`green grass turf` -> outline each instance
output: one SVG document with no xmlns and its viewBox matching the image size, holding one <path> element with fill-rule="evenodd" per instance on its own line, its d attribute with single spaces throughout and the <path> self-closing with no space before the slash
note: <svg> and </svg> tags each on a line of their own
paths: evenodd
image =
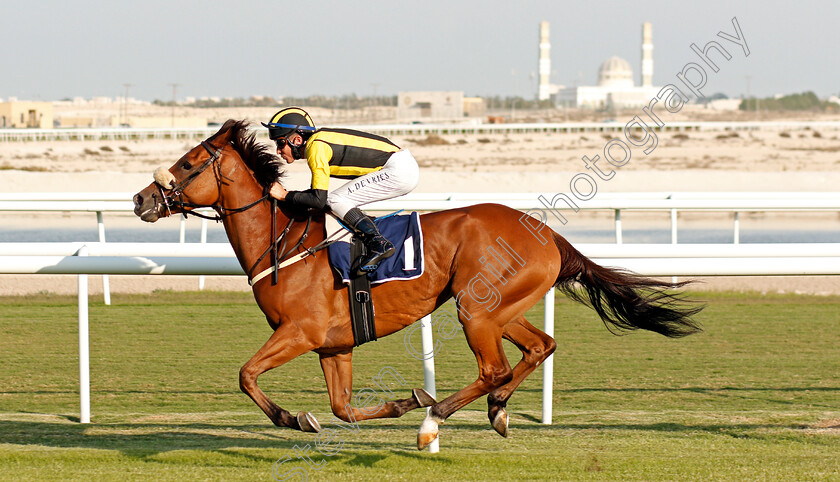
<svg viewBox="0 0 840 482">
<path fill-rule="evenodd" d="M 415 434 L 425 413 L 418 410 L 398 419 L 361 422 L 357 431 L 340 426 L 331 415 L 323 377 L 315 354 L 308 354 L 260 377 L 260 386 L 279 404 L 290 411 L 311 410 L 327 431 L 320 440 L 330 457 L 316 451 L 316 435 L 276 428 L 238 388 L 238 369 L 271 334 L 249 293 L 158 293 L 151 295 L 112 295 L 112 307 L 93 301 L 90 307 L 92 425 L 78 424 L 78 346 L 76 298 L 51 295 L 0 298 L 0 480 L 62 479 L 249 480 L 298 479 L 304 474 L 314 480 L 448 479 L 479 480 L 537 479 L 708 480 L 808 480 L 840 477 L 840 297 L 694 293 L 708 304 L 699 317 L 706 332 L 675 341 L 647 332 L 618 337 L 609 334 L 592 311 L 558 296 L 556 311 L 556 340 L 553 425 L 540 425 L 542 369 L 525 381 L 507 406 L 511 416 L 510 438 L 503 439 L 490 429 L 483 397 L 455 414 L 441 428 L 441 454 L 416 451 Z M 400 399 L 423 385 L 422 364 L 407 352 L 404 331 L 355 349 L 354 389 L 378 389 L 372 379 L 387 366 L 407 380 L 405 386 L 390 382 Z M 475 380 L 477 365 L 461 333 L 450 339 L 441 339 L 436 358 L 438 400 Z M 542 327 L 542 305 L 527 315 L 537 327 Z M 505 343 L 512 364 L 520 358 L 516 349 Z M 298 457 L 307 452 L 315 467 Z"/>
</svg>

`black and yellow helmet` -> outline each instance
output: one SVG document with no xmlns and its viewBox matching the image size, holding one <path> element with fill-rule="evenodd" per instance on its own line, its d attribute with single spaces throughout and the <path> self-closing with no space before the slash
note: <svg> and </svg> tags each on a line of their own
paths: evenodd
<svg viewBox="0 0 840 482">
<path fill-rule="evenodd" d="M 269 129 L 269 137 L 273 140 L 278 138 L 287 136 L 293 132 L 297 132 L 305 137 L 313 133 L 316 129 L 314 123 L 308 113 L 302 109 L 297 107 L 289 107 L 281 110 L 274 114 L 268 123 L 261 124 Z"/>
</svg>

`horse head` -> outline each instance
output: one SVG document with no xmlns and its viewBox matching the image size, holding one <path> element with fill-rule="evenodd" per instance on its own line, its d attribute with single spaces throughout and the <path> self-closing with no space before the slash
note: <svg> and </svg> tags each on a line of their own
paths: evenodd
<svg viewBox="0 0 840 482">
<path fill-rule="evenodd" d="M 223 188 L 244 176 L 255 187 L 251 191 L 262 192 L 262 186 L 270 184 L 273 164 L 274 178 L 278 176 L 275 163 L 270 162 L 277 158 L 266 148 L 256 143 L 254 133 L 247 134 L 248 122 L 228 120 L 217 133 L 190 150 L 169 168 L 160 167 L 153 172 L 154 181 L 134 196 L 134 213 L 146 222 L 154 222 L 175 213 L 186 213 L 202 207 L 214 208 L 220 217 L 224 215 L 226 208 L 223 197 Z M 237 192 L 241 193 L 245 186 L 238 182 Z M 258 165 L 247 165 L 255 159 L 260 161 Z M 251 169 L 239 169 L 243 162 Z"/>
</svg>

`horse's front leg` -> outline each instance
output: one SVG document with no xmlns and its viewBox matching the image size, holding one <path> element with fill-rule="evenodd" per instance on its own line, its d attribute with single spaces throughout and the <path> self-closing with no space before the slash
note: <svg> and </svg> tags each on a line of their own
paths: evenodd
<svg viewBox="0 0 840 482">
<path fill-rule="evenodd" d="M 320 363 L 324 373 L 333 413 L 343 421 L 351 423 L 361 420 L 381 418 L 396 418 L 411 410 L 432 405 L 437 402 L 424 389 L 414 388 L 412 397 L 404 399 L 384 402 L 377 406 L 361 407 L 355 407 L 351 405 L 352 388 L 352 349 L 338 353 L 320 354 Z"/>
<path fill-rule="evenodd" d="M 258 376 L 291 360 L 300 355 L 308 352 L 315 348 L 315 344 L 296 326 L 290 323 L 284 323 L 279 326 L 268 340 L 261 348 L 240 370 L 240 387 L 264 412 L 275 425 L 281 427 L 288 427 L 308 432 L 318 432 L 321 428 L 316 419 L 308 412 L 300 412 L 296 417 L 276 404 L 267 397 L 257 384 Z"/>
</svg>

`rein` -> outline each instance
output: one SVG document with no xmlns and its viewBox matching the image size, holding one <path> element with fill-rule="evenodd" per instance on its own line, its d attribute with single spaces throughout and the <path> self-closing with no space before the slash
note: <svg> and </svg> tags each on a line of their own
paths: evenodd
<svg viewBox="0 0 840 482">
<path fill-rule="evenodd" d="M 288 235 L 295 221 L 294 218 L 290 218 L 288 223 L 280 234 L 276 235 L 276 219 L 278 208 L 278 201 L 270 197 L 268 188 L 264 190 L 263 196 L 252 202 L 238 208 L 225 208 L 217 204 L 218 200 L 212 204 L 200 204 L 183 201 L 183 191 L 190 184 L 203 172 L 212 165 L 215 171 L 220 197 L 221 187 L 225 183 L 224 179 L 233 181 L 222 173 L 219 161 L 223 149 L 218 148 L 206 141 L 202 141 L 201 146 L 210 154 L 210 158 L 205 161 L 182 181 L 169 189 L 173 197 L 168 196 L 164 186 L 158 185 L 163 203 L 167 210 L 169 216 L 172 208 L 180 209 L 184 217 L 190 215 L 219 222 L 229 215 L 245 211 L 268 199 L 271 201 L 271 236 L 273 241 L 248 271 L 249 284 L 253 285 L 268 274 L 272 274 L 272 285 L 277 283 L 279 269 L 316 253 L 336 241 L 327 239 L 312 248 L 306 248 L 303 244 L 309 235 L 312 219 L 311 214 L 307 219 L 303 234 L 291 248 L 286 249 Z M 254 269 L 271 253 L 271 267 L 254 276 Z M 192 210 L 188 211 L 183 208 L 212 208 L 219 213 L 214 216 L 209 216 Z M 304 251 L 298 254 L 294 255 L 302 246 Z"/>
<path fill-rule="evenodd" d="M 330 236 L 315 246 L 308 248 L 302 245 L 303 241 L 306 237 L 311 221 L 311 215 L 307 220 L 307 225 L 304 233 L 301 238 L 295 246 L 287 251 L 283 251 L 283 255 L 278 257 L 274 254 L 272 265 L 268 268 L 253 276 L 253 272 L 259 262 L 272 251 L 276 252 L 276 245 L 282 241 L 279 236 L 272 245 L 268 247 L 263 254 L 248 272 L 249 283 L 252 287 L 258 282 L 270 274 L 272 275 L 272 283 L 276 285 L 279 270 L 307 257 L 312 256 L 317 252 L 340 240 L 340 236 L 333 240 Z M 290 223 L 280 236 L 285 237 L 291 225 L 293 220 L 290 220 Z M 291 253 L 303 246 L 304 251 L 294 255 Z M 285 240 L 283 240 L 284 245 L 285 247 Z"/>
<path fill-rule="evenodd" d="M 288 223 L 280 235 L 276 235 L 276 222 L 277 200 L 272 198 L 271 223 L 272 239 L 275 239 L 271 244 L 261 255 L 247 273 L 250 281 L 254 279 L 253 272 L 259 264 L 267 255 L 271 254 L 273 278 L 271 283 L 276 284 L 277 278 L 278 266 L 284 261 L 291 257 L 293 252 L 297 251 L 303 244 L 308 235 L 312 220 L 311 216 L 307 217 L 307 221 L 303 233 L 294 246 L 286 251 L 287 237 L 289 232 L 294 223 L 294 219 L 290 218 Z M 305 248 L 307 253 L 312 254 L 316 251 L 322 248 L 316 250 Z"/>
<path fill-rule="evenodd" d="M 338 241 L 340 237 L 332 240 L 330 236 L 311 248 L 304 247 L 303 242 L 307 239 L 313 216 L 308 216 L 303 233 L 294 246 L 286 251 L 287 236 L 295 220 L 290 217 L 289 222 L 279 236 L 275 236 L 276 228 L 276 221 L 277 199 L 272 199 L 271 229 L 274 241 L 257 260 L 248 272 L 249 284 L 252 286 L 271 273 L 272 277 L 272 285 L 277 283 L 279 270 L 305 258 L 311 256 Z M 255 275 L 253 273 L 257 266 L 270 252 L 272 261 L 270 267 Z M 294 255 L 301 247 L 304 251 Z M 278 250 L 278 244 L 282 245 Z"/>
</svg>

